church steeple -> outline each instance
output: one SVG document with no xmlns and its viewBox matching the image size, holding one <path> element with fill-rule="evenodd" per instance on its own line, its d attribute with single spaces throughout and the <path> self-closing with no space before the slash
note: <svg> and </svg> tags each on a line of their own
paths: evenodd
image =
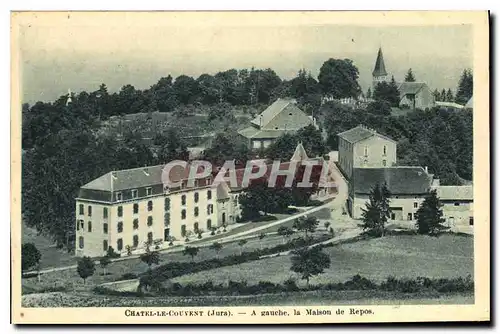
<svg viewBox="0 0 500 334">
<path fill-rule="evenodd" d="M 69 105 L 72 101 L 72 94 L 70 89 L 68 89 L 68 97 L 66 103 L 66 105 Z"/>
<path fill-rule="evenodd" d="M 387 81 L 388 74 L 385 67 L 385 64 L 381 47 L 380 47 L 378 51 L 377 58 L 376 60 L 374 69 L 372 73 L 373 79 L 373 88 L 375 88 L 378 83 L 382 82 Z"/>
</svg>

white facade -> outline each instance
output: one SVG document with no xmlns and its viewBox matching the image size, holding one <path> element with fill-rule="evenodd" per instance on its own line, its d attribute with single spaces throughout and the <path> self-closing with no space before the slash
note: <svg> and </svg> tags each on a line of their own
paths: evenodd
<svg viewBox="0 0 500 334">
<path fill-rule="evenodd" d="M 390 206 L 392 213 L 390 220 L 399 221 L 415 221 L 415 214 L 423 201 L 424 201 L 425 194 L 421 195 L 394 195 L 390 200 Z M 361 219 L 363 211 L 366 207 L 366 205 L 369 201 L 369 196 L 366 194 L 357 194 L 352 201 L 352 217 L 355 219 Z"/>
<path fill-rule="evenodd" d="M 370 137 L 353 143 L 339 136 L 339 145 L 338 149 L 339 153 L 339 163 L 341 168 L 348 178 L 351 178 L 353 169 L 355 168 L 372 167 L 390 167 L 396 164 L 397 157 L 396 152 L 397 146 L 395 142 L 379 135 L 374 135 Z"/>
<path fill-rule="evenodd" d="M 113 203 L 100 203 L 83 199 L 76 199 L 76 236 L 75 255 L 80 256 L 89 256 L 94 257 L 106 255 L 107 247 L 111 246 L 116 252 L 126 254 L 128 245 L 133 249 L 142 249 L 148 240 L 161 247 L 167 246 L 170 236 L 177 240 L 184 240 L 189 233 L 193 239 L 197 230 L 207 231 L 222 224 L 218 217 L 216 193 L 215 188 L 207 187 L 184 189 L 172 193 Z M 82 215 L 80 209 L 82 204 L 84 209 Z M 227 215 L 235 215 L 231 210 Z M 227 224 L 234 223 L 228 219 Z M 91 216 L 89 216 L 89 207 L 91 211 Z"/>
</svg>

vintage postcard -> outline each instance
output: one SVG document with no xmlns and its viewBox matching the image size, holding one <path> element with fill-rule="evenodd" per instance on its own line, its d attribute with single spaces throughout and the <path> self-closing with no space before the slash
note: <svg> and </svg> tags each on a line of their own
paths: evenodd
<svg viewBox="0 0 500 334">
<path fill-rule="evenodd" d="M 152 323 L 169 324 L 256 324 L 456 321 L 486 321 L 490 320 L 489 12 L 322 12 L 12 12 L 11 17 L 12 56 L 11 169 L 12 322 L 19 324 Z"/>
</svg>

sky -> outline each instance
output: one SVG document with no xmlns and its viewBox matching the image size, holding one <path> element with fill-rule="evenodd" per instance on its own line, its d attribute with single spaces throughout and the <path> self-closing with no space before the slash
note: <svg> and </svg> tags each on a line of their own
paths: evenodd
<svg viewBox="0 0 500 334">
<path fill-rule="evenodd" d="M 407 70 L 411 67 L 417 80 L 426 82 L 431 89 L 456 88 L 460 75 L 464 68 L 471 68 L 473 63 L 473 32 L 470 25 L 385 26 L 313 23 L 275 24 L 233 20 L 224 24 L 216 21 L 200 24 L 173 20 L 175 24 L 163 21 L 113 20 L 73 20 L 69 19 L 63 24 L 56 20 L 33 21 L 22 25 L 19 36 L 22 102 L 51 101 L 67 93 L 69 88 L 73 92 L 97 90 L 101 83 L 106 83 L 110 92 L 117 91 L 125 84 L 130 84 L 139 89 L 148 88 L 160 78 L 170 74 L 174 77 L 184 74 L 196 77 L 204 73 L 214 74 L 219 71 L 234 68 L 272 68 L 281 77 L 287 79 L 293 78 L 300 68 L 304 68 L 317 78 L 321 64 L 330 58 L 348 58 L 353 60 L 360 73 L 359 81 L 364 91 L 371 85 L 373 69 L 378 49 L 382 47 L 387 71 L 398 81 L 402 81 Z"/>
</svg>

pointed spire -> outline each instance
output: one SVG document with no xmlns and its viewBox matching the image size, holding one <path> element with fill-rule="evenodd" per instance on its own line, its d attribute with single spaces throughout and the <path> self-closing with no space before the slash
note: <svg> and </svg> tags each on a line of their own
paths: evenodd
<svg viewBox="0 0 500 334">
<path fill-rule="evenodd" d="M 372 73 L 373 76 L 375 77 L 382 76 L 386 76 L 387 74 L 383 57 L 383 55 L 381 47 L 380 47 L 378 51 L 378 53 L 374 69 Z"/>
<path fill-rule="evenodd" d="M 72 96 L 71 91 L 72 90 L 68 89 L 68 97 L 66 102 L 66 106 L 67 105 L 72 102 Z"/>
</svg>

